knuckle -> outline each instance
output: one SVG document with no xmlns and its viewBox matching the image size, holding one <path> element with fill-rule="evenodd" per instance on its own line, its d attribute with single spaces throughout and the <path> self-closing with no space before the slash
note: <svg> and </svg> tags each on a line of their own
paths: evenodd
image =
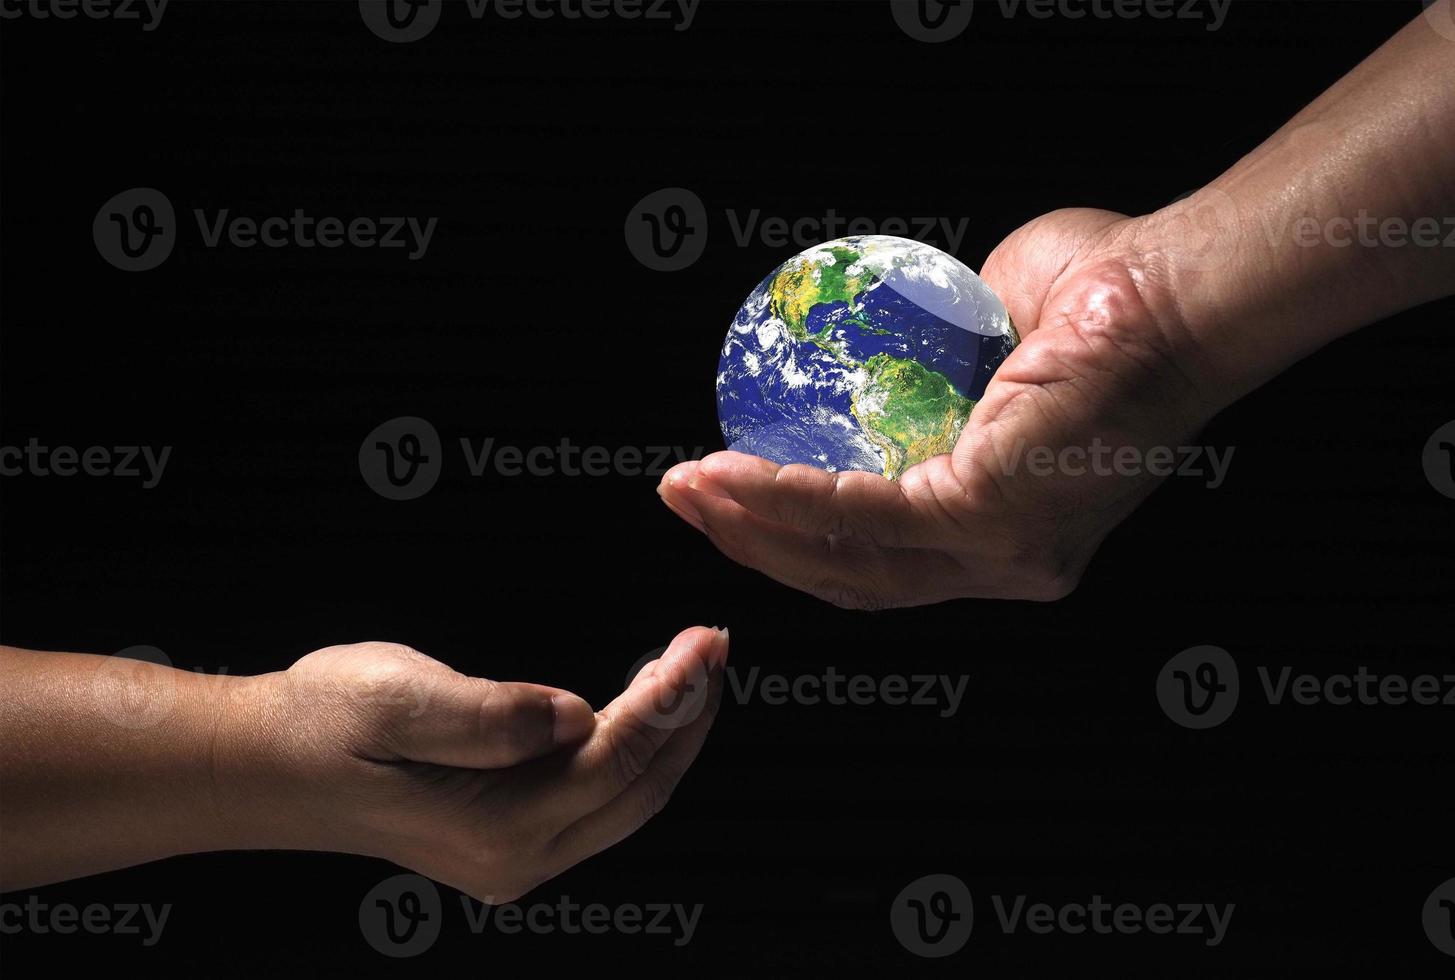
<svg viewBox="0 0 1455 980">
<path fill-rule="evenodd" d="M 357 651 L 358 657 L 381 661 L 393 661 L 401 663 L 409 663 L 433 660 L 416 649 L 405 644 L 385 641 L 371 641 L 354 645 L 352 649 Z"/>
<path fill-rule="evenodd" d="M 357 699 L 378 708 L 403 707 L 418 699 L 421 680 L 416 673 L 403 665 L 374 663 L 357 672 L 353 680 Z"/>
<path fill-rule="evenodd" d="M 437 661 L 403 644 L 380 642 L 367 642 L 332 649 L 341 676 L 347 680 L 356 692 L 371 701 L 391 703 L 401 696 L 410 694 L 421 682 L 422 668 L 441 666 Z"/>
<path fill-rule="evenodd" d="M 779 469 L 774 476 L 774 498 L 777 502 L 777 518 L 783 523 L 820 533 L 847 535 L 852 529 L 839 506 L 839 484 L 836 475 L 805 464 L 789 464 Z"/>
<path fill-rule="evenodd" d="M 1161 282 L 1165 277 L 1142 261 L 1134 262 L 1108 258 L 1090 268 L 1062 304 L 1056 320 L 1072 330 L 1096 364 L 1113 365 L 1114 379 L 1136 378 L 1138 384 L 1152 381 L 1161 386 L 1172 384 L 1195 390 L 1196 386 L 1185 367 L 1196 350 Z"/>
</svg>

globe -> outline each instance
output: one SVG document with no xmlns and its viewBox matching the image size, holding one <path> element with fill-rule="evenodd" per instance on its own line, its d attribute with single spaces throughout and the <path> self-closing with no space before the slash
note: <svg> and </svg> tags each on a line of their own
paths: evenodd
<svg viewBox="0 0 1455 980">
<path fill-rule="evenodd" d="M 948 253 L 918 242 L 890 236 L 865 236 L 840 239 L 812 247 L 783 263 L 761 282 L 742 305 L 723 342 L 716 384 L 720 423 L 728 449 L 760 456 L 781 464 L 805 463 L 832 471 L 864 470 L 895 479 L 913 464 L 951 450 L 993 373 L 1020 340 L 1004 305 L 975 273 Z"/>
</svg>

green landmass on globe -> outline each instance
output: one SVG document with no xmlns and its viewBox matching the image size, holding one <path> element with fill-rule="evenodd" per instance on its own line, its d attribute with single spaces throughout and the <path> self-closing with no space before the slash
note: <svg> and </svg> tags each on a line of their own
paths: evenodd
<svg viewBox="0 0 1455 980">
<path fill-rule="evenodd" d="M 877 353 L 865 365 L 869 379 L 864 388 L 852 397 L 852 410 L 871 441 L 885 453 L 884 475 L 893 479 L 914 463 L 951 451 L 975 403 L 957 392 L 946 377 L 923 366 L 916 361 Z"/>
</svg>

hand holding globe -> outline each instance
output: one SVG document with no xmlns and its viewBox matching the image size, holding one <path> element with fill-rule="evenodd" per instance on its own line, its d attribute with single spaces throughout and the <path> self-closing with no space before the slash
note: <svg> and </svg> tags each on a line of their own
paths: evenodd
<svg viewBox="0 0 1455 980">
<path fill-rule="evenodd" d="M 1219 178 L 1189 196 L 1140 218 L 1087 209 L 1054 211 L 1013 232 L 986 260 L 980 281 L 952 259 L 908 243 L 832 243 L 789 262 L 750 298 L 726 343 L 719 381 L 720 413 L 730 450 L 670 469 L 658 489 L 665 503 L 732 559 L 845 608 L 884 608 L 968 597 L 1055 599 L 1071 592 L 1101 541 L 1168 473 L 1150 462 L 1184 444 L 1213 414 L 1320 346 L 1364 325 L 1452 293 L 1451 248 L 1352 246 L 1327 234 L 1352 221 L 1348 202 L 1358 201 L 1363 215 L 1430 216 L 1451 214 L 1450 163 L 1452 155 L 1449 39 L 1421 17 Z M 1108 469 L 1085 462 L 1104 447 L 1142 464 Z M 1325 230 L 1310 243 L 1292 229 Z M 1433 5 L 1448 20 L 1451 0 Z"/>
<path fill-rule="evenodd" d="M 984 331 L 1000 349 L 948 376 L 972 379 L 989 364 L 982 390 L 961 387 L 974 409 L 945 450 L 892 472 L 892 453 L 884 472 L 821 468 L 857 458 L 872 467 L 878 460 L 855 439 L 807 448 L 831 456 L 810 466 L 732 450 L 673 467 L 658 489 L 666 503 L 732 559 L 843 607 L 868 608 L 920 604 L 966 595 L 1049 599 L 1068 594 L 1100 541 L 1155 486 L 1156 478 L 1032 473 L 1023 462 L 1032 449 L 1105 443 L 1136 446 L 1174 444 L 1194 431 L 1213 405 L 1184 374 L 1167 368 L 1184 359 L 1175 305 L 1158 288 L 1147 257 L 1132 246 L 1142 221 L 1104 211 L 1068 210 L 1042 217 L 1013 234 L 988 258 L 983 272 L 992 324 L 1000 296 L 1010 314 L 1002 335 Z M 742 426 L 738 448 L 752 447 L 769 456 L 803 448 L 805 442 Z M 725 430 L 742 418 L 731 406 L 723 412 Z M 723 363 L 731 371 L 734 334 L 730 332 Z M 1009 320 L 1023 332 L 1016 348 Z"/>
</svg>

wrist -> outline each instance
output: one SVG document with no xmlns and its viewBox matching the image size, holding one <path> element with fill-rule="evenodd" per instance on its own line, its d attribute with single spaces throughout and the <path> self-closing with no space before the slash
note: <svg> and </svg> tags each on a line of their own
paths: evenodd
<svg viewBox="0 0 1455 980">
<path fill-rule="evenodd" d="M 304 752 L 292 741 L 304 720 L 298 717 L 286 671 L 230 679 L 214 703 L 212 746 L 208 761 L 208 782 L 218 849 L 327 849 L 319 831 L 328 825 L 312 817 L 322 778 L 307 771 Z"/>
</svg>

